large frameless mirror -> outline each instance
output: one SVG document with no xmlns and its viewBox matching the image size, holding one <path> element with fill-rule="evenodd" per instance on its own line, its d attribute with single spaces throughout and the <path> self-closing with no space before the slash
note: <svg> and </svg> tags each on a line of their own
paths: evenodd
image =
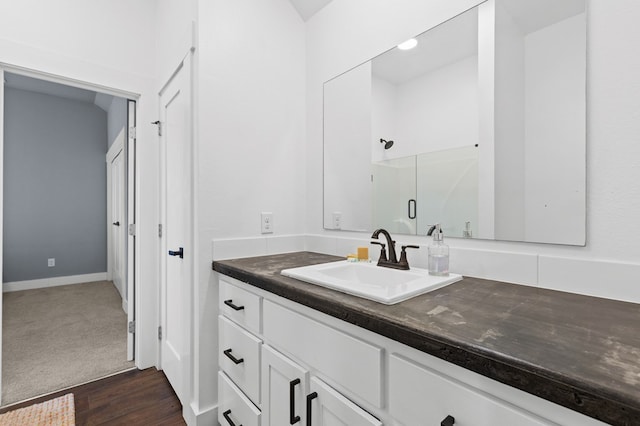
<svg viewBox="0 0 640 426">
<path fill-rule="evenodd" d="M 396 233 L 424 235 L 431 224 L 441 223 L 445 234 L 451 237 L 491 239 L 577 245 L 585 245 L 586 211 L 586 0 L 489 0 L 415 37 L 414 48 L 396 47 L 324 83 L 324 228 L 367 232 L 380 227 Z"/>
</svg>

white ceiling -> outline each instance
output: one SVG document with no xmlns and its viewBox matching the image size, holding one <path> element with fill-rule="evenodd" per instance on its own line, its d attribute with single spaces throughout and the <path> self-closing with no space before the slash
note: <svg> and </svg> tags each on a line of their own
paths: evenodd
<svg viewBox="0 0 640 426">
<path fill-rule="evenodd" d="M 474 8 L 434 28 L 415 37 L 418 41 L 418 45 L 413 49 L 405 51 L 394 48 L 373 59 L 372 64 L 374 75 L 394 84 L 401 84 L 433 70 L 477 54 L 478 38 L 478 8 Z"/>
<path fill-rule="evenodd" d="M 325 6 L 333 0 L 290 0 L 291 3 L 298 12 L 305 22 Z"/>
</svg>

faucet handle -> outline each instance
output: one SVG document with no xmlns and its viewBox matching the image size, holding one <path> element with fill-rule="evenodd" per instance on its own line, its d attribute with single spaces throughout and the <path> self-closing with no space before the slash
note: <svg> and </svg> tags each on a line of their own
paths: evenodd
<svg viewBox="0 0 640 426">
<path fill-rule="evenodd" d="M 399 262 L 398 263 L 403 269 L 410 270 L 406 254 L 406 249 L 409 248 L 415 249 L 419 249 L 420 247 L 416 245 L 408 245 L 404 246 L 401 246 L 401 254 Z"/>
<path fill-rule="evenodd" d="M 380 257 L 378 261 L 378 262 L 383 261 L 387 261 L 386 249 L 386 245 L 383 243 L 376 241 L 372 241 L 369 243 L 374 244 L 382 246 L 381 247 Z"/>
</svg>

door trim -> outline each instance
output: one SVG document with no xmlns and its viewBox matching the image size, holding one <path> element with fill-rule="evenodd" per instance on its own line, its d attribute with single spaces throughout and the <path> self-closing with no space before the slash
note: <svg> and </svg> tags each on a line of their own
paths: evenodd
<svg viewBox="0 0 640 426">
<path fill-rule="evenodd" d="M 3 210 L 4 196 L 3 192 L 4 148 L 4 112 L 5 92 L 4 73 L 10 73 L 30 77 L 69 86 L 102 93 L 135 101 L 139 101 L 141 94 L 79 80 L 43 71 L 33 69 L 3 62 L 0 62 L 0 241 L 3 241 Z M 2 375 L 1 371 L 2 361 L 1 351 L 2 347 L 2 291 L 0 291 L 0 403 L 1 405 Z M 3 252 L 2 244 L 0 244 L 0 277 L 2 276 Z M 137 333 L 135 341 L 135 347 L 139 344 L 141 337 L 140 333 Z M 139 244 L 135 244 L 135 253 L 139 253 Z M 137 287 L 141 284 L 137 278 L 133 284 Z M 136 194 L 135 201 L 135 205 L 139 204 L 139 198 Z M 139 261 L 139 256 L 135 256 L 137 264 Z M 139 295 L 139 287 L 134 290 Z M 135 270 L 138 271 L 137 265 L 134 264 Z M 135 184 L 139 181 L 136 176 Z M 134 300 L 137 305 L 140 301 Z"/>
<path fill-rule="evenodd" d="M 3 173 L 0 173 L 0 242 L 3 242 L 4 206 L 4 195 L 3 191 L 4 185 L 4 107 L 5 102 L 4 89 L 4 70 L 2 66 L 0 66 L 0 169 Z M 3 291 L 0 291 L 0 405 L 2 405 L 2 342 L 3 338 L 2 334 L 3 302 Z M 3 244 L 0 244 L 0 281 L 3 274 Z"/>
</svg>

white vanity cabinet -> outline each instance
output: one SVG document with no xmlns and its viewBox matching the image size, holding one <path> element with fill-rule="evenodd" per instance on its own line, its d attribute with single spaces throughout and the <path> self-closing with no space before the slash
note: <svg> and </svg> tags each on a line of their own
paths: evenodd
<svg viewBox="0 0 640 426">
<path fill-rule="evenodd" d="M 221 276 L 220 286 L 220 392 L 219 423 L 224 426 L 242 425 L 275 426 L 297 425 L 304 426 L 362 425 L 411 426 L 481 426 L 514 425 L 522 426 L 561 425 L 596 426 L 604 423 L 429 355 L 390 339 L 226 276 Z M 222 352 L 229 349 L 235 361 Z M 244 362 L 237 363 L 240 356 Z"/>
<path fill-rule="evenodd" d="M 231 278 L 223 277 L 220 282 L 219 353 L 219 382 L 220 402 L 218 419 L 221 425 L 230 426 L 248 425 L 273 426 L 294 425 L 311 426 L 353 425 L 378 426 L 383 424 L 350 398 L 365 401 L 377 407 L 382 407 L 382 349 L 291 310 L 251 292 L 251 288 Z"/>
<path fill-rule="evenodd" d="M 218 421 L 221 425 L 232 426 L 260 426 L 261 413 L 259 409 L 260 399 L 260 361 L 262 341 L 255 335 L 260 331 L 261 317 L 261 300 L 260 296 L 221 280 L 219 293 L 220 299 L 219 309 L 221 314 L 218 319 L 219 341 L 219 364 L 220 370 L 218 380 L 219 398 Z"/>
</svg>

